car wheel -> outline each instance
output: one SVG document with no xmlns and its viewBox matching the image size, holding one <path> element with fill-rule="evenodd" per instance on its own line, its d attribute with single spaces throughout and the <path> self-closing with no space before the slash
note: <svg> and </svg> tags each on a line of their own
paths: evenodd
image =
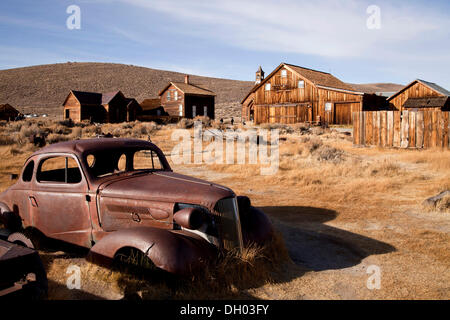
<svg viewBox="0 0 450 320">
<path fill-rule="evenodd" d="M 34 249 L 38 250 L 38 249 L 42 248 L 42 237 L 32 230 L 24 230 L 21 232 L 15 232 L 9 235 L 8 240 L 9 242 L 28 247 Z"/>
</svg>

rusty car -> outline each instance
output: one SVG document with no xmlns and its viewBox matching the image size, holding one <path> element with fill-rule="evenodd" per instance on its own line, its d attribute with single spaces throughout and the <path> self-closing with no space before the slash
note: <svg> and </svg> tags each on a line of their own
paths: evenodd
<svg viewBox="0 0 450 320">
<path fill-rule="evenodd" d="M 151 142 L 135 139 L 113 138 L 97 138 L 56 143 L 38 150 L 27 159 L 16 183 L 0 195 L 0 218 L 10 233 L 10 240 L 26 238 L 25 245 L 36 248 L 44 239 L 52 239 L 89 249 L 88 258 L 96 262 L 108 264 L 112 261 L 133 251 L 138 252 L 148 259 L 154 267 L 176 274 L 188 274 L 214 258 L 220 251 L 239 250 L 252 243 L 263 244 L 273 236 L 272 224 L 263 212 L 252 206 L 248 197 L 238 196 L 228 187 L 173 172 L 163 152 Z"/>
</svg>

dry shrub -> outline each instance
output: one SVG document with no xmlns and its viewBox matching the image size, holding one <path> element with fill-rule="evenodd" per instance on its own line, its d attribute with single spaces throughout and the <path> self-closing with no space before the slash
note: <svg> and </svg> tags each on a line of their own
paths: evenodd
<svg viewBox="0 0 450 320">
<path fill-rule="evenodd" d="M 74 127 L 72 130 L 72 132 L 69 137 L 70 141 L 71 140 L 81 139 L 82 137 L 82 128 L 80 127 Z"/>
<path fill-rule="evenodd" d="M 205 116 L 198 116 L 194 118 L 194 121 L 201 121 L 204 128 L 208 128 L 212 126 L 212 121 L 209 117 Z"/>
<path fill-rule="evenodd" d="M 1 134 L 0 137 L 0 145 L 12 145 L 16 143 L 16 141 L 12 135 Z"/>
<path fill-rule="evenodd" d="M 189 129 L 193 127 L 194 123 L 195 122 L 191 119 L 183 118 L 177 124 L 177 128 L 184 129 Z"/>
<path fill-rule="evenodd" d="M 322 139 L 314 137 L 310 137 L 306 136 L 307 137 L 302 137 L 299 142 L 304 144 L 302 149 L 303 153 L 310 154 L 312 154 L 323 145 Z"/>
<path fill-rule="evenodd" d="M 40 135 L 44 134 L 44 130 L 40 129 L 37 124 L 32 124 L 29 126 L 22 126 L 20 130 L 20 138 L 23 138 L 21 139 L 26 140 L 35 135 Z"/>
<path fill-rule="evenodd" d="M 316 154 L 317 160 L 322 161 L 329 161 L 334 163 L 338 163 L 344 160 L 344 151 L 335 148 L 327 145 L 324 145 L 317 149 Z"/>
<path fill-rule="evenodd" d="M 135 122 L 134 126 L 133 126 L 131 131 L 131 135 L 136 138 L 140 138 L 142 136 L 146 136 L 150 135 L 155 131 L 158 129 L 158 125 L 154 122 Z"/>
<path fill-rule="evenodd" d="M 445 196 L 438 201 L 437 200 L 436 207 L 436 208 L 438 211 L 450 213 L 450 194 L 449 194 Z"/>
<path fill-rule="evenodd" d="M 70 140 L 69 136 L 60 134 L 52 133 L 47 136 L 46 141 L 47 143 L 52 144 L 60 142 L 62 142 Z"/>
<path fill-rule="evenodd" d="M 371 166 L 370 170 L 370 174 L 373 176 L 382 176 L 391 177 L 398 176 L 402 174 L 402 171 L 399 165 L 390 161 L 385 159 L 381 164 L 377 163 L 373 166 Z"/>
<path fill-rule="evenodd" d="M 321 127 L 314 127 L 310 129 L 310 130 L 313 135 L 323 135 L 325 133 L 325 129 L 324 129 Z"/>
<path fill-rule="evenodd" d="M 91 125 L 87 126 L 86 126 L 82 129 L 84 137 L 85 136 L 90 136 L 97 135 L 101 134 L 102 131 L 101 126 Z"/>
<path fill-rule="evenodd" d="M 278 271 L 282 265 L 290 260 L 284 241 L 280 234 L 276 233 L 272 240 L 263 247 L 251 245 L 241 251 L 231 251 L 219 255 L 218 260 L 190 278 L 181 278 L 165 273 L 154 271 L 146 275 L 135 272 L 125 272 L 121 274 L 117 283 L 126 296 L 130 298 L 138 296 L 145 299 L 212 299 L 238 297 L 243 295 L 246 289 L 261 286 L 272 281 L 272 273 Z"/>
<path fill-rule="evenodd" d="M 71 133 L 72 133 L 72 129 L 66 126 L 65 126 L 58 124 L 53 128 L 52 127 L 52 132 L 56 134 L 62 134 L 67 135 Z"/>
</svg>

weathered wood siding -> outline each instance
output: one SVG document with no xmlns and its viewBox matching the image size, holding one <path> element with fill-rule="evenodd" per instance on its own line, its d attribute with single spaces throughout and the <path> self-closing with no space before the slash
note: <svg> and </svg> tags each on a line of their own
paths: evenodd
<svg viewBox="0 0 450 320">
<path fill-rule="evenodd" d="M 351 124 L 352 112 L 361 111 L 362 107 L 363 95 L 340 90 L 326 89 L 316 87 L 312 82 L 296 73 L 286 68 L 287 77 L 282 77 L 281 73 L 284 68 L 282 68 L 265 81 L 267 82 L 256 90 L 254 103 L 255 105 L 255 124 L 270 123 L 281 121 L 280 123 L 291 123 L 307 121 L 311 122 L 320 120 L 335 124 Z M 331 103 L 331 110 L 326 112 L 325 107 L 325 103 Z M 300 80 L 304 81 L 304 87 L 299 89 L 298 85 Z M 270 82 L 270 91 L 266 91 L 266 84 Z M 308 106 L 310 110 L 305 110 Z M 307 118 L 303 115 L 307 113 Z"/>
<path fill-rule="evenodd" d="M 107 104 L 104 106 L 107 112 L 106 122 L 111 123 L 118 123 L 127 121 L 127 102 L 125 98 L 125 97 L 120 94 L 118 94 Z"/>
<path fill-rule="evenodd" d="M 417 82 L 393 98 L 389 100 L 390 105 L 394 108 L 399 111 L 403 111 L 403 106 L 408 98 L 416 98 L 435 97 L 442 96 L 442 95 L 428 87 L 419 82 Z"/>
<path fill-rule="evenodd" d="M 357 112 L 353 113 L 353 140 L 355 145 L 376 145 L 382 147 L 413 148 L 430 148 L 434 147 L 445 148 L 450 148 L 450 112 L 446 112 L 433 110 L 426 110 L 417 112 L 407 111 L 383 111 Z"/>
<path fill-rule="evenodd" d="M 64 115 L 63 113 L 64 120 L 68 120 L 70 119 L 75 122 L 79 122 L 82 120 L 81 115 L 81 106 L 79 102 L 72 93 L 70 93 L 64 106 Z M 67 116 L 67 112 L 68 114 L 69 112 L 68 117 Z"/>
<path fill-rule="evenodd" d="M 165 111 L 171 116 L 180 116 L 179 111 L 180 104 L 182 106 L 182 110 L 183 114 L 181 116 L 185 117 L 185 97 L 183 92 L 177 89 L 174 85 L 170 85 L 167 89 L 167 90 L 162 93 L 161 98 L 161 104 L 164 108 Z M 168 90 L 170 93 L 170 99 L 168 99 L 167 94 Z M 175 99 L 176 94 L 177 95 L 177 99 L 175 101 Z"/>
<path fill-rule="evenodd" d="M 215 96 L 209 96 L 186 94 L 179 90 L 174 85 L 170 85 L 161 95 L 161 104 L 164 108 L 164 109 L 170 116 L 177 117 L 179 116 L 187 118 L 193 118 L 193 106 L 196 106 L 196 116 L 204 116 L 204 107 L 207 107 L 207 112 L 206 116 L 212 119 L 216 118 L 215 117 Z M 180 116 L 180 105 L 182 110 L 182 114 Z M 170 92 L 170 99 L 168 99 L 168 92 Z M 175 96 L 177 98 L 175 101 Z"/>
</svg>

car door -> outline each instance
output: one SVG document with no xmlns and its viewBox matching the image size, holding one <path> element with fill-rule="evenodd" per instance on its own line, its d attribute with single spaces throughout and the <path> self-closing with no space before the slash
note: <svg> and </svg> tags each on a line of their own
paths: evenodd
<svg viewBox="0 0 450 320">
<path fill-rule="evenodd" d="M 90 198 L 88 194 L 88 185 L 77 158 L 69 154 L 55 154 L 43 156 L 40 158 L 36 173 L 32 190 L 29 197 L 32 210 L 32 218 L 34 226 L 48 237 L 60 240 L 85 247 L 91 247 L 92 232 L 89 208 L 89 204 Z"/>
</svg>

